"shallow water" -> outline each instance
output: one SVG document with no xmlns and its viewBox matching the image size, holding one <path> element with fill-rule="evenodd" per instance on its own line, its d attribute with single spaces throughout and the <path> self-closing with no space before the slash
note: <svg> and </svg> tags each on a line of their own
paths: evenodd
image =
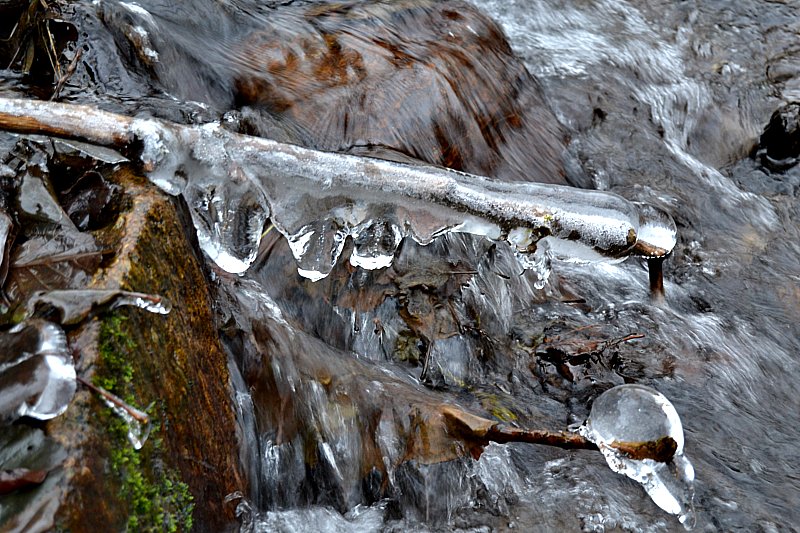
<svg viewBox="0 0 800 533">
<path fill-rule="evenodd" d="M 667 303 L 654 306 L 647 301 L 645 274 L 635 262 L 620 266 L 583 267 L 561 265 L 555 273 L 587 301 L 590 312 L 576 313 L 565 306 L 547 301 L 539 311 L 523 305 L 526 294 L 482 279 L 489 286 L 481 291 L 466 288 L 462 296 L 496 322 L 493 333 L 501 339 L 525 319 L 514 315 L 523 310 L 538 322 L 558 316 L 576 327 L 598 324 L 616 331 L 642 331 L 647 339 L 622 353 L 612 369 L 589 369 L 589 379 L 566 385 L 564 393 L 541 391 L 535 398 L 551 423 L 584 417 L 584 408 L 565 396 L 586 398 L 609 384 L 627 380 L 650 384 L 671 398 L 681 415 L 687 433 L 687 452 L 696 463 L 698 530 L 789 529 L 796 519 L 796 401 L 793 379 L 797 372 L 797 168 L 779 176 L 765 171 L 748 156 L 773 110 L 780 105 L 781 89 L 763 78 L 763 63 L 770 63 L 787 39 L 780 25 L 791 20 L 791 9 L 769 5 L 770 17 L 751 17 L 757 6 L 723 6 L 719 8 L 662 5 L 657 9 L 623 2 L 596 2 L 582 7 L 556 3 L 480 3 L 480 7 L 497 17 L 529 69 L 539 80 L 561 120 L 573 133 L 571 150 L 591 176 L 595 187 L 666 208 L 679 221 L 680 244 L 667 264 Z M 496 483 L 507 483 L 519 500 L 508 508 L 508 516 L 519 516 L 517 525 L 542 529 L 593 529 L 678 530 L 677 521 L 662 514 L 640 496 L 639 488 L 610 474 L 596 457 L 581 453 L 545 459 L 553 453 L 521 446 L 509 446 L 505 472 Z M 516 375 L 504 384 L 485 367 L 469 366 L 475 342 L 450 336 L 445 348 L 429 352 L 429 357 L 446 359 L 438 382 L 451 386 L 469 383 L 474 394 L 482 389 L 514 391 Z M 370 322 L 356 312 L 336 310 L 319 323 L 319 304 L 302 305 L 302 299 L 285 296 L 289 312 L 322 338 L 358 351 L 366 358 L 371 351 L 357 326 L 348 334 L 347 323 Z M 484 515 L 464 524 L 449 518 L 452 527 L 491 523 Z M 569 407 L 554 406 L 541 398 L 541 392 L 549 392 Z M 467 509 L 481 508 L 474 500 L 453 504 Z M 532 302 L 538 299 L 529 286 L 527 295 Z"/>
<path fill-rule="evenodd" d="M 240 507 L 243 528 L 261 531 L 483 529 L 680 531 L 683 526 L 652 503 L 637 484 L 609 470 L 601 454 L 516 444 L 489 446 L 477 461 L 444 441 L 414 439 L 415 431 L 436 433 L 437 406 L 444 402 L 520 426 L 562 429 L 586 419 L 592 399 L 613 385 L 629 382 L 647 384 L 667 396 L 680 414 L 696 476 L 697 531 L 791 530 L 800 518 L 797 386 L 800 302 L 800 166 L 769 172 L 753 154 L 773 111 L 800 96 L 797 4 L 772 2 L 508 1 L 473 2 L 496 20 L 509 39 L 511 50 L 498 41 L 494 25 L 462 6 L 467 23 L 430 4 L 312 9 L 307 2 L 218 4 L 150 2 L 100 2 L 104 24 L 95 18 L 95 7 L 77 2 L 75 12 L 85 14 L 85 59 L 61 97 L 127 113 L 146 112 L 181 122 L 205 122 L 227 112 L 231 127 L 313 147 L 407 161 L 410 156 L 508 180 L 551 181 L 596 188 L 659 207 L 676 218 L 680 241 L 665 266 L 665 302 L 650 301 L 645 266 L 638 259 L 615 265 L 556 264 L 548 285 L 539 290 L 535 274 L 523 274 L 510 248 L 477 238 L 447 234 L 426 247 L 404 242 L 391 268 L 369 272 L 340 263 L 328 277 L 316 283 L 300 278 L 288 244 L 273 232 L 265 237 L 256 265 L 239 279 L 211 269 L 210 284 L 217 291 L 219 321 L 230 356 L 243 441 L 239 453 L 251 483 Z M 575 346 L 642 333 L 645 337 L 577 358 Z M 441 47 L 423 29 L 402 33 L 420 21 L 457 30 Z M 423 55 L 435 51 L 441 78 L 425 82 Z M 347 51 L 355 48 L 369 59 L 361 71 Z M 482 68 L 502 72 L 481 85 Z M 334 55 L 337 70 L 320 72 Z M 264 55 L 245 53 L 254 42 Z"/>
</svg>

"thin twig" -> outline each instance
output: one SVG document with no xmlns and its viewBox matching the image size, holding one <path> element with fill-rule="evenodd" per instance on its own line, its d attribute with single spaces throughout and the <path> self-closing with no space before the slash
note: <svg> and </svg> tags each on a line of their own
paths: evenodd
<svg viewBox="0 0 800 533">
<path fill-rule="evenodd" d="M 53 94 L 50 99 L 52 101 L 58 98 L 62 89 L 66 83 L 76 70 L 78 62 L 82 56 L 82 51 L 79 47 L 76 52 L 67 69 L 63 76 L 60 77 L 58 81 L 54 90 Z"/>
<path fill-rule="evenodd" d="M 553 446 L 565 449 L 579 449 L 598 450 L 596 445 L 579 434 L 563 431 L 554 431 L 538 429 L 525 429 L 512 427 L 484 418 L 476 416 L 451 406 L 446 406 L 441 409 L 451 431 L 456 435 L 466 440 L 484 445 L 493 442 L 499 443 L 520 442 Z"/>
<path fill-rule="evenodd" d="M 62 76 L 59 62 L 58 61 L 58 55 L 55 47 L 55 43 L 51 32 L 49 26 L 49 20 L 46 20 L 44 26 L 48 39 L 49 48 L 47 49 L 47 53 L 51 66 L 53 70 L 53 74 L 59 78 Z"/>
<path fill-rule="evenodd" d="M 143 424 L 149 424 L 149 416 L 145 413 L 131 406 L 115 395 L 104 389 L 95 385 L 79 376 L 76 376 L 76 380 L 111 403 L 127 412 L 134 419 Z"/>
</svg>

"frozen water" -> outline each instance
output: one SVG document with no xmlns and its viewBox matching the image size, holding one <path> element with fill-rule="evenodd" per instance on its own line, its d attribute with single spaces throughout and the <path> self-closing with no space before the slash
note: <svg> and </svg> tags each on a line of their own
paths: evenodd
<svg viewBox="0 0 800 533">
<path fill-rule="evenodd" d="M 143 447 L 150 434 L 151 428 L 150 418 L 147 414 L 124 403 L 123 401 L 107 391 L 101 391 L 101 397 L 104 403 L 118 416 L 125 422 L 128 430 L 127 437 L 134 449 L 139 450 Z"/>
<path fill-rule="evenodd" d="M 354 250 L 350 258 L 351 265 L 367 269 L 376 269 L 388 267 L 392 262 L 398 247 L 403 237 L 402 229 L 397 224 L 384 220 L 368 220 L 355 228 L 353 233 L 354 243 Z"/>
<path fill-rule="evenodd" d="M 122 306 L 134 306 L 155 314 L 169 314 L 172 308 L 171 302 L 166 298 L 159 296 L 131 292 L 121 291 L 113 305 L 114 308 Z"/>
<path fill-rule="evenodd" d="M 288 240 L 301 275 L 316 281 L 328 275 L 340 256 L 348 237 L 354 242 L 351 264 L 369 269 L 389 267 L 402 238 L 409 237 L 423 246 L 446 232 L 466 232 L 510 243 L 524 268 L 536 268 L 544 281 L 549 270 L 549 255 L 577 261 L 619 260 L 642 250 L 664 250 L 665 236 L 656 230 L 669 224 L 647 225 L 657 212 L 657 220 L 670 221 L 669 216 L 651 209 L 640 209 L 616 194 L 533 183 L 505 183 L 450 170 L 311 150 L 269 140 L 233 134 L 213 123 L 197 127 L 178 127 L 152 120 L 135 120 L 131 130 L 144 144 L 142 159 L 153 182 L 171 194 L 183 194 L 189 204 L 201 248 L 225 271 L 242 274 L 254 262 L 267 218 Z M 659 241 L 648 246 L 638 235 L 642 222 L 648 229 L 647 236 Z M 536 254 L 542 238 L 547 238 L 549 253 Z"/>
<path fill-rule="evenodd" d="M 73 290 L 35 291 L 26 302 L 26 312 L 29 317 L 36 316 L 43 309 L 54 309 L 58 311 L 60 318 L 59 322 L 63 325 L 72 325 L 77 324 L 99 310 L 105 308 L 114 309 L 123 306 L 134 306 L 156 314 L 168 314 L 171 309 L 171 304 L 166 298 L 156 295 L 110 289 L 81 289 Z"/>
<path fill-rule="evenodd" d="M 637 203 L 640 214 L 640 226 L 637 244 L 635 248 L 637 255 L 644 257 L 663 257 L 671 252 L 677 241 L 677 230 L 674 221 L 667 213 L 647 204 Z"/>
<path fill-rule="evenodd" d="M 76 388 L 76 375 L 66 337 L 62 329 L 55 324 L 39 320 L 30 320 L 16 326 L 7 332 L 0 334 L 0 422 L 10 422 L 24 415 L 41 420 L 48 420 L 64 412 L 73 398 Z"/>
<path fill-rule="evenodd" d="M 636 384 L 627 384 L 612 388 L 601 395 L 594 401 L 588 420 L 579 430 L 582 435 L 596 444 L 605 457 L 610 468 L 642 484 L 649 495 L 657 505 L 667 512 L 678 516 L 681 523 L 688 529 L 693 528 L 695 520 L 693 508 L 694 486 L 694 468 L 684 454 L 684 437 L 681 421 L 676 411 L 667 398 L 651 388 Z"/>
<path fill-rule="evenodd" d="M 4 271 L 6 259 L 6 251 L 9 246 L 9 238 L 11 235 L 13 228 L 13 222 L 11 218 L 4 210 L 0 208 L 0 285 L 4 280 Z"/>
</svg>

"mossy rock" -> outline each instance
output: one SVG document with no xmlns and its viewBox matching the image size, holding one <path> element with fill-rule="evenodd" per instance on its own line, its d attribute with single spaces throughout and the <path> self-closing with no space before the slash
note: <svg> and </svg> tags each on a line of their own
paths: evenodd
<svg viewBox="0 0 800 533">
<path fill-rule="evenodd" d="M 149 414 L 153 428 L 150 438 L 138 452 L 127 439 L 127 425 L 94 394 L 82 388 L 65 414 L 48 423 L 47 432 L 66 448 L 69 458 L 66 462 L 62 504 L 56 515 L 56 527 L 71 531 L 112 530 L 145 531 L 218 531 L 234 523 L 233 511 L 223 503 L 226 495 L 244 487 L 238 461 L 238 442 L 226 357 L 218 341 L 202 266 L 184 232 L 175 201 L 142 179 L 122 170 L 114 177 L 125 189 L 125 205 L 116 222 L 96 236 L 117 253 L 94 277 L 89 288 L 121 289 L 162 295 L 174 304 L 169 315 L 152 314 L 138 308 L 122 308 L 99 315 L 70 335 L 78 356 L 78 374 Z"/>
</svg>

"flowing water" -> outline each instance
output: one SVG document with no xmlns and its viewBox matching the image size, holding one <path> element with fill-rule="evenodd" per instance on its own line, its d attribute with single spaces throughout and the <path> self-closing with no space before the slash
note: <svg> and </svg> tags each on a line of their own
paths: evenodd
<svg viewBox="0 0 800 533">
<path fill-rule="evenodd" d="M 443 402 L 514 425 L 560 429 L 585 421 L 593 399 L 614 385 L 639 382 L 660 391 L 676 407 L 686 436 L 682 447 L 694 465 L 697 531 L 791 531 L 800 519 L 800 406 L 796 376 L 800 375 L 800 165 L 776 167 L 758 151 L 759 137 L 776 109 L 800 98 L 799 4 L 788 2 L 680 2 L 515 0 L 457 3 L 181 2 L 102 0 L 70 7 L 83 32 L 84 60 L 60 95 L 64 101 L 101 103 L 105 109 L 200 124 L 221 117 L 229 128 L 313 148 L 408 162 L 417 159 L 511 182 L 534 181 L 594 188 L 657 207 L 674 217 L 679 243 L 665 264 L 665 301 L 650 300 L 644 262 L 577 264 L 556 261 L 547 283 L 520 266 L 513 248 L 477 237 L 447 232 L 425 246 L 398 240 L 393 227 L 374 223 L 367 245 L 341 236 L 338 250 L 397 248 L 390 266 L 369 271 L 341 260 L 316 283 L 299 276 L 291 247 L 275 230 L 264 234 L 253 265 L 240 277 L 209 264 L 209 283 L 217 295 L 219 325 L 230 359 L 242 444 L 239 454 L 250 484 L 237 496 L 242 529 L 259 531 L 490 530 L 522 529 L 528 531 L 683 530 L 677 519 L 659 509 L 636 483 L 609 470 L 602 454 L 523 444 L 490 444 L 482 453 L 457 447 L 440 431 Z M 246 213 L 231 220 L 232 232 L 257 232 Z M 310 194 L 302 213 L 331 209 Z M 625 342 L 611 342 L 633 334 L 645 337 Z"/>
</svg>

